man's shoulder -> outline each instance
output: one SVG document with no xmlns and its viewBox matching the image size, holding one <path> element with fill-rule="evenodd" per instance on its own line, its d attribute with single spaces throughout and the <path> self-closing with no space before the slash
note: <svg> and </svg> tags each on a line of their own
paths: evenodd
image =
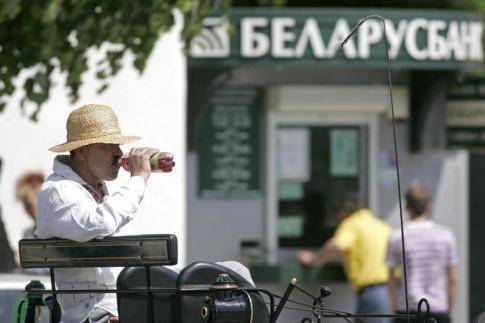
<svg viewBox="0 0 485 323">
<path fill-rule="evenodd" d="M 46 179 L 42 185 L 41 189 L 49 188 L 49 187 L 70 186 L 76 186 L 77 182 L 73 180 L 69 179 L 67 179 L 64 177 L 56 173 L 51 173 Z"/>
<path fill-rule="evenodd" d="M 404 226 L 404 232 L 406 237 L 410 239 L 439 241 L 444 242 L 449 242 L 455 240 L 455 236 L 451 228 L 431 221 L 427 221 L 422 223 L 416 223 L 411 221 Z M 401 228 L 397 228 L 393 230 L 390 239 L 391 241 L 396 240 L 400 241 L 401 237 Z"/>
<path fill-rule="evenodd" d="M 455 235 L 452 230 L 451 228 L 441 224 L 433 223 L 433 229 L 434 235 L 448 241 L 453 240 L 455 239 Z"/>
<path fill-rule="evenodd" d="M 353 214 L 345 218 L 339 223 L 338 228 L 342 228 L 354 226 L 359 222 L 359 219 Z"/>
<path fill-rule="evenodd" d="M 443 236 L 454 236 L 454 234 L 451 228 L 442 224 L 436 223 L 435 221 L 431 220 L 428 220 L 424 221 L 411 221 L 411 222 L 407 224 L 405 228 L 408 230 L 416 230 L 419 232 L 427 231 L 431 234 Z"/>
<path fill-rule="evenodd" d="M 77 182 L 63 177 L 54 173 L 49 175 L 42 185 L 39 192 L 39 197 L 40 199 L 54 193 L 64 192 L 68 193 L 73 191 L 71 190 L 78 190 L 82 188 L 81 184 L 77 183 Z"/>
<path fill-rule="evenodd" d="M 390 227 L 386 223 L 380 219 L 376 217 L 368 210 L 363 209 L 356 212 L 352 214 L 340 222 L 338 229 L 339 231 L 352 232 L 358 233 L 359 232 L 369 232 L 369 228 L 373 232 L 387 238 L 391 231 Z"/>
<path fill-rule="evenodd" d="M 386 232 L 390 234 L 391 230 L 390 226 L 380 218 L 375 215 L 368 209 L 363 209 L 358 211 L 352 216 L 348 218 L 350 223 L 355 223 L 362 226 L 376 228 Z"/>
</svg>

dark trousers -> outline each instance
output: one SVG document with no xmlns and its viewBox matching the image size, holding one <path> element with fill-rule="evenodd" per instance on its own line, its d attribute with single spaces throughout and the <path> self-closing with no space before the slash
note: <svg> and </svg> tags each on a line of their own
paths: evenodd
<svg viewBox="0 0 485 323">
<path fill-rule="evenodd" d="M 450 317 L 448 313 L 431 313 L 431 318 L 432 316 L 435 320 L 428 321 L 424 321 L 424 322 L 428 323 L 451 323 L 451 321 Z M 407 323 L 407 319 L 394 319 L 393 322 L 396 323 Z M 410 322 L 416 323 L 422 321 L 420 321 L 416 319 L 411 319 Z M 401 311 L 397 311 L 396 314 L 406 314 L 406 312 Z M 414 314 L 412 315 L 418 314 L 414 311 L 411 311 L 410 314 Z"/>
</svg>

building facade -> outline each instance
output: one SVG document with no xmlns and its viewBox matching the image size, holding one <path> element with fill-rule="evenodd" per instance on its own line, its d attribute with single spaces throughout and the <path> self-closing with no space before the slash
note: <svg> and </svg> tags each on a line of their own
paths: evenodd
<svg viewBox="0 0 485 323">
<path fill-rule="evenodd" d="M 480 67 L 483 60 L 483 23 L 481 17 L 469 12 L 443 11 L 324 9 L 276 9 L 272 10 L 234 9 L 227 18 L 215 16 L 204 19 L 205 29 L 194 39 L 188 64 L 187 257 L 189 261 L 200 259 L 200 254 L 210 259 L 237 258 L 249 263 L 257 280 L 275 288 L 293 274 L 309 284 L 328 283 L 336 289 L 335 304 L 347 304 L 351 293 L 343 281 L 342 268 L 336 263 L 329 264 L 320 272 L 305 272 L 295 262 L 295 252 L 302 248 L 316 248 L 330 238 L 338 222 L 328 209 L 332 197 L 343 192 L 356 193 L 378 215 L 394 227 L 399 223 L 396 165 L 399 160 L 402 189 L 417 181 L 429 187 L 434 195 L 434 219 L 453 228 L 458 238 L 460 259 L 460 294 L 455 317 L 460 322 L 468 321 L 468 309 L 469 153 L 453 140 L 457 135 L 449 125 L 447 114 L 451 89 L 464 74 Z M 399 159 L 395 158 L 393 135 L 391 103 L 394 111 Z M 361 24 L 357 32 L 352 29 L 361 19 L 372 15 L 384 16 L 386 34 L 380 17 L 374 17 Z M 387 53 L 390 58 L 392 89 L 387 74 Z M 352 37 L 342 47 L 342 41 L 352 33 Z M 207 232 L 218 238 L 206 239 Z"/>
</svg>

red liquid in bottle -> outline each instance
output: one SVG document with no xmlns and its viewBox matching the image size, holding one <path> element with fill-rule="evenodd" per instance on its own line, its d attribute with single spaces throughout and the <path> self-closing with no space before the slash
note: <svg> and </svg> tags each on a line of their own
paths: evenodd
<svg viewBox="0 0 485 323">
<path fill-rule="evenodd" d="M 152 172 L 171 172 L 173 167 L 175 166 L 175 162 L 173 160 L 173 154 L 166 152 L 160 152 L 155 154 L 150 157 L 150 164 Z M 121 157 L 118 162 L 118 165 L 127 171 L 129 171 L 129 163 L 127 157 Z"/>
</svg>

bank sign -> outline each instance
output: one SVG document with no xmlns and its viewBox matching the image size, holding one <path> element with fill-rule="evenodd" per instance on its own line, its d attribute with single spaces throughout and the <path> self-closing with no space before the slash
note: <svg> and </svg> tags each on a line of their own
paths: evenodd
<svg viewBox="0 0 485 323">
<path fill-rule="evenodd" d="M 348 10 L 326 9 L 304 10 L 291 9 L 265 10 L 252 10 L 234 9 L 228 18 L 213 16 L 204 19 L 204 30 L 192 40 L 189 64 L 193 66 L 220 65 L 231 66 L 245 64 L 260 64 L 334 65 L 351 64 L 381 67 L 385 65 L 385 50 L 384 35 L 381 20 L 369 20 L 363 24 L 353 38 L 340 50 L 340 45 L 356 24 L 364 17 L 377 14 L 385 18 L 390 57 L 393 61 L 392 67 L 454 69 L 464 66 L 477 67 L 483 62 L 483 45 L 482 40 L 484 25 L 480 16 L 467 12 L 443 11 L 369 10 Z"/>
</svg>

